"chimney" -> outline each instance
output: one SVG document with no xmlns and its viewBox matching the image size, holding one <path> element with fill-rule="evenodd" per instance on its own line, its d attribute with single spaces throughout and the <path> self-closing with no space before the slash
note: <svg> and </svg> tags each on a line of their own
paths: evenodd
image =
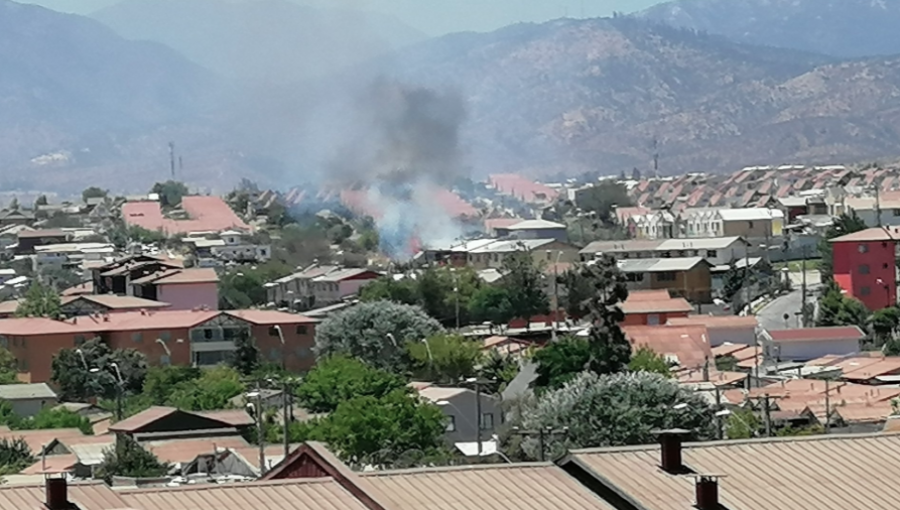
<svg viewBox="0 0 900 510">
<path fill-rule="evenodd" d="M 46 500 L 45 505 L 48 510 L 69 510 L 73 505 L 68 501 L 67 492 L 67 481 L 65 477 L 59 478 L 47 478 L 45 486 L 46 496 Z"/>
<path fill-rule="evenodd" d="M 661 447 L 661 462 L 660 467 L 666 472 L 670 474 L 684 474 L 687 470 L 682 461 L 682 442 L 683 438 L 688 436 L 691 432 L 681 429 L 671 429 L 665 430 L 653 431 L 658 437 Z"/>
<path fill-rule="evenodd" d="M 695 479 L 696 508 L 699 510 L 719 510 L 718 489 L 718 477 L 711 475 L 701 475 Z"/>
</svg>

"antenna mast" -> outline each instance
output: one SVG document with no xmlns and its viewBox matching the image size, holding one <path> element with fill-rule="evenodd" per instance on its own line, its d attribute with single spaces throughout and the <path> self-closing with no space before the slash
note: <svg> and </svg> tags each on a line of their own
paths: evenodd
<svg viewBox="0 0 900 510">
<path fill-rule="evenodd" d="M 172 180 L 175 180 L 176 175 L 175 160 L 175 155 L 174 148 L 175 150 L 174 142 L 169 142 L 168 146 L 169 146 L 170 165 L 171 175 Z"/>
</svg>

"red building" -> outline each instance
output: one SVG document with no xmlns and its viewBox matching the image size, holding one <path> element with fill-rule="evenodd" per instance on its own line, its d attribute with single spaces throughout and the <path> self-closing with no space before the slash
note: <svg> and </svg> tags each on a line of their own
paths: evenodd
<svg viewBox="0 0 900 510">
<path fill-rule="evenodd" d="M 872 228 L 832 239 L 834 280 L 847 294 L 861 301 L 869 310 L 878 310 L 895 304 L 897 300 L 895 249 L 898 233 L 887 228 Z"/>
</svg>

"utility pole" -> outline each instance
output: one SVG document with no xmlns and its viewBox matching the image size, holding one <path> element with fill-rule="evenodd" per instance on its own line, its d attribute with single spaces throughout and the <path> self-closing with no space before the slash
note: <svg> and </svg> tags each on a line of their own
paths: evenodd
<svg viewBox="0 0 900 510">
<path fill-rule="evenodd" d="M 874 187 L 875 197 L 875 206 L 876 222 L 878 228 L 882 227 L 881 213 L 880 204 L 880 188 L 879 184 L 875 183 Z"/>
<path fill-rule="evenodd" d="M 755 400 L 758 404 L 762 403 L 763 407 L 763 416 L 764 420 L 766 437 L 771 437 L 772 433 L 771 408 L 775 401 L 784 397 L 770 395 L 767 393 L 760 396 L 750 398 L 750 400 Z"/>
<path fill-rule="evenodd" d="M 284 456 L 286 459 L 290 452 L 289 434 L 290 415 L 289 410 L 289 400 L 291 397 L 290 386 L 286 378 L 283 384 L 283 393 L 282 397 L 283 403 L 283 436 Z"/>
<path fill-rule="evenodd" d="M 266 471 L 265 458 L 265 439 L 263 427 L 263 415 L 262 402 L 261 383 L 257 380 L 255 394 L 256 402 L 255 406 L 257 437 L 259 451 L 258 452 L 259 469 L 260 477 L 264 475 Z"/>
<path fill-rule="evenodd" d="M 174 142 L 169 142 L 168 146 L 169 148 L 170 163 L 171 177 L 174 181 L 176 176 L 175 157 L 175 149 Z"/>
<path fill-rule="evenodd" d="M 830 381 L 826 377 L 825 382 L 825 413 L 824 434 L 829 434 L 830 422 Z"/>
<path fill-rule="evenodd" d="M 476 398 L 476 413 L 477 417 L 476 421 L 477 437 L 477 455 L 480 460 L 482 453 L 482 419 L 481 396 L 481 386 L 480 382 L 477 378 L 474 382 Z"/>
<path fill-rule="evenodd" d="M 807 245 L 804 244 L 801 248 L 802 259 L 801 264 L 802 279 L 801 290 L 801 318 L 802 322 L 801 327 L 807 327 L 809 321 L 807 315 L 807 308 L 806 304 L 807 300 L 807 280 L 806 269 L 807 249 Z"/>
</svg>

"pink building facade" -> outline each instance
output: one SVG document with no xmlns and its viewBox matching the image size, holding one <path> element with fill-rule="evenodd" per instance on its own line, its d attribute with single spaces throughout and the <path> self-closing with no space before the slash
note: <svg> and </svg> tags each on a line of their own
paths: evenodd
<svg viewBox="0 0 900 510">
<path fill-rule="evenodd" d="M 214 282 L 198 282 L 194 283 L 179 283 L 157 284 L 157 300 L 170 304 L 170 310 L 189 310 L 199 308 L 204 308 L 210 310 L 218 310 L 218 284 Z"/>
</svg>

